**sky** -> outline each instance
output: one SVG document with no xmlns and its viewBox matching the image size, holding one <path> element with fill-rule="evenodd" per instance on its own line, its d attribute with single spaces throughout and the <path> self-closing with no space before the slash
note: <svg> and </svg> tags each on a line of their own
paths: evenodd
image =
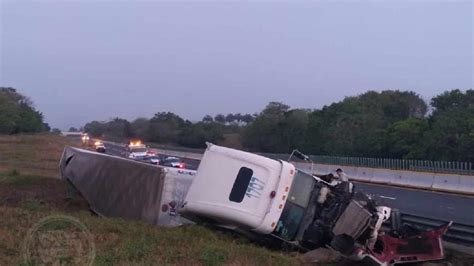
<svg viewBox="0 0 474 266">
<path fill-rule="evenodd" d="M 139 117 L 151 117 L 155 112 L 170 111 L 192 121 L 200 120 L 206 114 L 260 112 L 269 101 L 281 101 L 295 108 L 318 108 L 367 91 L 393 89 L 415 91 L 427 101 L 446 90 L 473 88 L 473 19 L 474 5 L 472 1 L 279 1 L 232 1 L 206 2 L 55 0 L 44 1 L 0 0 L 0 86 L 14 87 L 32 99 L 36 108 L 42 112 L 50 126 L 65 129 L 94 120 L 107 120 L 114 117 L 133 119 Z"/>
</svg>

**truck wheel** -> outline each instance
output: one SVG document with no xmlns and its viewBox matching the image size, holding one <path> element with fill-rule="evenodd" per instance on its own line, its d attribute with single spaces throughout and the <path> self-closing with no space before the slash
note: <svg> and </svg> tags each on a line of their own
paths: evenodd
<svg viewBox="0 0 474 266">
<path fill-rule="evenodd" d="M 344 255 L 350 255 L 353 253 L 354 249 L 354 240 L 349 236 L 345 234 L 341 234 L 343 235 L 338 235 L 333 238 L 331 242 L 331 247 L 332 247 L 337 251 Z"/>
</svg>

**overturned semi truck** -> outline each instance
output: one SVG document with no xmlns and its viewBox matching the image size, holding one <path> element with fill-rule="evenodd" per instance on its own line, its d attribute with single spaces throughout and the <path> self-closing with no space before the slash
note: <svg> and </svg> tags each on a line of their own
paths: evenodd
<svg viewBox="0 0 474 266">
<path fill-rule="evenodd" d="M 61 176 L 75 187 L 96 211 L 104 215 L 145 220 L 152 223 L 175 226 L 188 220 L 208 223 L 284 243 L 307 250 L 323 247 L 335 249 L 346 257 L 356 260 L 364 260 L 381 265 L 443 259 L 444 255 L 441 238 L 448 228 L 449 224 L 432 231 L 419 232 L 410 228 L 396 228 L 390 231 L 381 231 L 382 223 L 390 218 L 390 208 L 377 205 L 376 201 L 366 194 L 354 192 L 349 182 L 331 184 L 295 168 L 292 164 L 237 150 L 218 146 L 209 143 L 195 176 L 188 174 L 186 181 L 172 181 L 186 175 L 182 170 L 164 168 L 67 147 L 61 160 Z M 164 196 L 163 190 L 166 186 L 168 191 L 179 188 L 180 192 Z M 170 216 L 175 217 L 173 224 L 166 219 Z M 172 185 L 165 186 L 165 181 Z"/>
</svg>

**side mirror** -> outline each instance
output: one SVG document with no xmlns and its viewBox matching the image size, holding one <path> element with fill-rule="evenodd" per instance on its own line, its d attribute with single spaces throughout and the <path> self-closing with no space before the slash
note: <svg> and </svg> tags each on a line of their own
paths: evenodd
<svg viewBox="0 0 474 266">
<path fill-rule="evenodd" d="M 310 157 L 300 152 L 300 151 L 296 149 L 294 150 L 293 150 L 289 157 L 288 162 L 290 162 L 292 157 L 294 156 L 299 159 L 304 161 L 312 163 L 311 164 L 311 172 L 313 172 L 313 167 L 314 163 L 310 158 Z"/>
<path fill-rule="evenodd" d="M 297 150 L 295 150 L 293 155 L 298 158 L 305 161 L 310 161 L 309 157 L 306 155 Z"/>
</svg>

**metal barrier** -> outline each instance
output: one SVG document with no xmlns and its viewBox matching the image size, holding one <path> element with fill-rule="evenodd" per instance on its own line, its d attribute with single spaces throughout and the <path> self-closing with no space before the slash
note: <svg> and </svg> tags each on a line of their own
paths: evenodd
<svg viewBox="0 0 474 266">
<path fill-rule="evenodd" d="M 395 159 L 360 157 L 345 157 L 337 156 L 315 155 L 308 156 L 317 164 L 323 164 L 347 166 L 377 168 L 425 172 L 458 174 L 461 175 L 474 175 L 474 162 L 442 161 L 418 160 Z M 174 151 L 194 154 L 200 154 L 204 153 L 205 149 L 191 148 L 163 145 L 151 143 L 149 147 L 160 149 L 158 150 Z M 257 153 L 273 159 L 288 160 L 290 154 L 266 153 Z"/>
<path fill-rule="evenodd" d="M 315 163 L 348 166 L 378 168 L 398 170 L 418 171 L 423 172 L 446 173 L 466 175 L 474 175 L 474 164 L 470 162 L 455 162 L 437 161 L 415 160 L 392 159 L 376 158 L 350 157 L 324 156 L 319 156 L 311 155 L 310 157 Z M 271 155 L 274 157 L 280 157 L 280 159 L 287 159 L 289 155 Z"/>
</svg>

